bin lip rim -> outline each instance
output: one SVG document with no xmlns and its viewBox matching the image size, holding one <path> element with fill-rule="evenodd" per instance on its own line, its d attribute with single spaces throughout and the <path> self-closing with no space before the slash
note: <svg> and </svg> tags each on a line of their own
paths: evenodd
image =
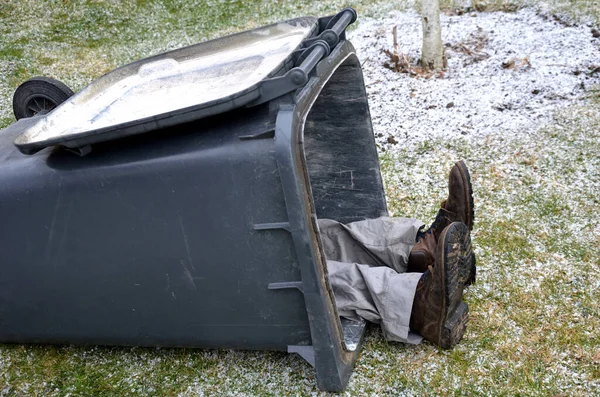
<svg viewBox="0 0 600 397">
<path fill-rule="evenodd" d="M 301 46 L 304 40 L 313 36 L 318 28 L 318 17 L 301 17 L 268 25 L 169 51 L 122 66 L 93 81 L 89 85 L 47 114 L 20 120 L 6 128 L 19 134 L 13 143 L 23 154 L 32 154 L 46 147 L 60 145 L 76 148 L 90 144 L 145 132 L 226 112 L 249 104 L 260 96 L 260 84 L 262 80 L 279 74 L 291 65 L 293 53 Z M 132 103 L 136 105 L 135 101 L 141 101 L 132 117 Z M 143 91 L 144 86 L 152 88 L 152 84 L 159 88 L 152 91 Z M 153 104 L 151 99 L 162 99 L 161 103 Z M 143 108 L 144 103 L 153 107 L 148 111 Z M 103 100 L 105 104 L 96 104 Z"/>
</svg>

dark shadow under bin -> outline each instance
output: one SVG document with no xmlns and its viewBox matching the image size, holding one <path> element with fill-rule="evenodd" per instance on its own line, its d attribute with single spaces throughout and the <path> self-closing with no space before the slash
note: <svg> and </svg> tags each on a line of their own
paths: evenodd
<svg viewBox="0 0 600 397">
<path fill-rule="evenodd" d="M 0 232 L 0 341 L 20 343 L 59 343 L 257 349 L 297 352 L 315 367 L 319 388 L 336 392 L 346 386 L 359 350 L 365 324 L 339 320 L 328 279 L 316 221 L 317 217 L 345 222 L 387 215 L 387 210 L 361 68 L 351 43 L 343 41 L 320 63 L 307 85 L 300 91 L 252 108 L 244 108 L 155 132 L 96 145 L 91 153 L 83 158 L 60 149 L 45 149 L 31 156 L 24 156 L 12 145 L 15 136 L 0 133 L 0 210 L 2 221 Z"/>
</svg>

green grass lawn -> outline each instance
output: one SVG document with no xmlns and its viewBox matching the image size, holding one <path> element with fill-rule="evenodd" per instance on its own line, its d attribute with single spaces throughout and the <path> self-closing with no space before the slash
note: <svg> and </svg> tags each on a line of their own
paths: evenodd
<svg viewBox="0 0 600 397">
<path fill-rule="evenodd" d="M 442 351 L 427 343 L 417 346 L 386 343 L 377 327 L 371 327 L 346 394 L 353 395 L 522 395 L 527 396 L 600 395 L 600 155 L 600 88 L 591 86 L 581 101 L 557 112 L 553 121 L 530 136 L 492 136 L 471 142 L 459 135 L 456 139 L 427 142 L 380 155 L 390 208 L 396 213 L 432 220 L 445 193 L 447 173 L 455 159 L 465 159 L 471 170 L 475 193 L 476 219 L 473 241 L 478 257 L 478 281 L 465 296 L 471 310 L 466 338 L 452 351 Z M 345 5 L 342 1 L 141 1 L 0 1 L 0 129 L 12 123 L 12 93 L 21 82 L 35 75 L 51 76 L 78 90 L 95 78 L 123 64 L 153 54 L 285 18 L 334 13 Z M 0 396 L 36 396 L 319 395 L 312 368 L 296 356 L 282 353 L 206 350 L 14 345 L 0 345 Z M 599 1 L 552 1 L 543 5 L 569 21 L 600 25 Z M 408 4 L 365 0 L 352 3 L 361 15 L 379 16 Z M 503 0 L 476 1 L 472 6 L 479 10 L 513 10 L 524 5 L 537 5 L 537 1 Z M 447 12 L 465 6 L 462 2 L 446 1 L 442 5 Z M 428 173 L 435 183 L 424 182 L 418 175 Z"/>
</svg>

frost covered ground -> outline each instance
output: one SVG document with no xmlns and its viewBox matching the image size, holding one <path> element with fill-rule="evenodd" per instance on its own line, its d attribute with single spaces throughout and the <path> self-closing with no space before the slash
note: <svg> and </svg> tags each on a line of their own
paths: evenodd
<svg viewBox="0 0 600 397">
<path fill-rule="evenodd" d="M 351 35 L 351 39 L 363 61 L 365 83 L 368 88 L 371 112 L 380 142 L 386 147 L 389 141 L 400 146 L 442 137 L 454 138 L 458 133 L 474 140 L 498 132 L 529 136 L 531 131 L 550 121 L 556 108 L 575 103 L 581 99 L 587 89 L 600 82 L 600 40 L 594 38 L 588 26 L 568 27 L 553 19 L 545 18 L 532 9 L 524 9 L 514 13 L 467 13 L 462 15 L 442 16 L 442 28 L 449 68 L 441 78 L 415 78 L 381 67 L 389 59 L 381 49 L 393 50 L 392 30 L 396 25 L 399 49 L 410 61 L 416 61 L 420 55 L 421 37 L 418 14 L 411 12 L 396 12 L 381 20 L 362 19 L 358 27 Z"/>
<path fill-rule="evenodd" d="M 397 24 L 400 49 L 413 61 L 419 50 L 419 18 L 413 11 L 388 13 L 391 2 L 383 2 L 350 33 L 363 66 L 389 204 L 394 213 L 431 221 L 445 193 L 447 172 L 455 160 L 464 159 L 470 167 L 475 191 L 476 221 L 473 238 L 478 256 L 478 281 L 467 294 L 471 317 L 464 341 L 451 351 L 441 351 L 427 343 L 417 346 L 385 343 L 377 327 L 371 327 L 345 395 L 541 395 L 600 395 L 600 124 L 600 38 L 593 38 L 591 30 L 599 25 L 573 24 L 571 19 L 554 18 L 553 9 L 564 10 L 564 4 L 527 8 L 512 13 L 479 11 L 487 7 L 485 2 L 473 2 L 469 8 L 446 5 L 447 14 L 442 18 L 449 68 L 442 78 L 426 79 L 399 74 L 383 67 L 388 58 L 380 50 L 392 48 L 392 27 Z M 21 10 L 0 0 L 0 10 L 11 16 L 0 28 L 0 128 L 11 122 L 10 96 L 19 81 L 40 73 L 57 77 L 77 89 L 98 75 L 128 61 L 246 26 L 303 14 L 325 14 L 323 2 L 310 3 L 299 11 L 295 2 L 235 5 L 231 2 L 205 2 L 208 8 L 184 6 L 174 1 L 150 2 L 146 9 L 121 9 L 127 3 L 91 2 L 84 8 L 62 2 L 22 2 Z M 316 389 L 313 369 L 298 357 L 280 353 L 206 350 L 4 345 L 0 347 L 0 396 L 102 396 L 325 395 Z M 583 20 L 600 21 L 596 2 L 568 2 L 570 11 L 585 3 Z M 327 6 L 340 9 L 341 3 Z"/>
</svg>

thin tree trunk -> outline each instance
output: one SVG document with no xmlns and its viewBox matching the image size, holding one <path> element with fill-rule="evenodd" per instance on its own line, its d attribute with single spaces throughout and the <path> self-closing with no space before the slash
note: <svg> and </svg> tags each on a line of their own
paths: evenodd
<svg viewBox="0 0 600 397">
<path fill-rule="evenodd" d="M 423 68 L 431 70 L 442 69 L 445 67 L 444 56 L 444 50 L 441 38 L 440 15 L 439 0 L 422 0 L 422 12 L 423 42 L 421 63 Z"/>
</svg>

